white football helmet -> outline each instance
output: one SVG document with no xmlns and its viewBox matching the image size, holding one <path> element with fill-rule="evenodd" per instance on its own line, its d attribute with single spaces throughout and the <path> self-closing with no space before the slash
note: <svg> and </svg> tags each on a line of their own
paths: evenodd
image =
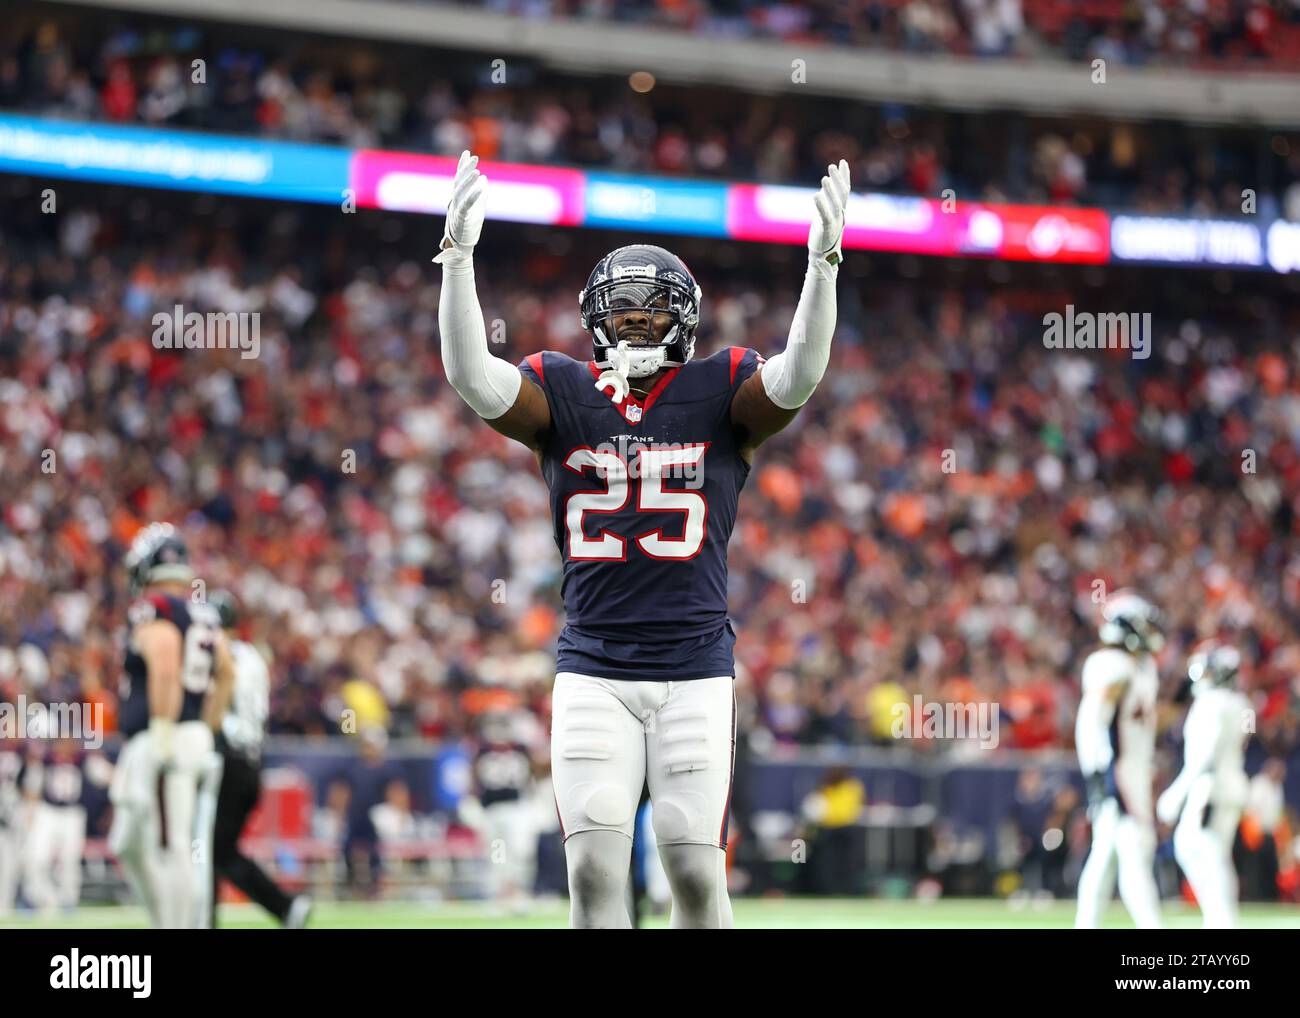
<svg viewBox="0 0 1300 1018">
<path fill-rule="evenodd" d="M 594 358 L 599 369 L 621 370 L 626 379 L 647 377 L 666 367 L 683 366 L 694 356 L 695 330 L 699 326 L 702 291 L 688 267 L 676 255 L 658 246 L 637 244 L 621 247 L 605 255 L 593 270 L 579 297 L 581 327 L 592 334 Z M 610 355 L 630 336 L 617 333 L 614 326 L 615 315 L 637 310 L 652 318 L 663 314 L 672 321 L 667 333 L 659 343 L 650 343 L 644 334 L 623 346 L 626 356 L 620 365 Z"/>
<path fill-rule="evenodd" d="M 1129 590 L 1119 590 L 1110 596 L 1103 607 L 1099 638 L 1103 644 L 1125 649 L 1132 653 L 1156 653 L 1163 648 L 1165 641 L 1163 630 L 1164 620 L 1162 613 L 1146 599 Z"/>
<path fill-rule="evenodd" d="M 1199 644 L 1193 649 L 1188 662 L 1188 677 L 1193 695 L 1198 695 L 1208 689 L 1218 687 L 1232 687 L 1236 685 L 1241 665 L 1241 654 L 1235 647 L 1212 640 L 1208 640 Z"/>
</svg>

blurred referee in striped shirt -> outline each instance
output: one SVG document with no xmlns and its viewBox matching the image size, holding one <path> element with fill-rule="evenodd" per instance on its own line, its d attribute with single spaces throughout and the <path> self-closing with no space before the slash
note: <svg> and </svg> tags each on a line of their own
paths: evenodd
<svg viewBox="0 0 1300 1018">
<path fill-rule="evenodd" d="M 235 628 L 239 621 L 238 601 L 227 591 L 214 592 L 209 601 L 218 611 L 223 629 L 227 631 L 236 674 L 233 700 L 216 741 L 224 766 L 217 803 L 213 845 L 213 928 L 216 924 L 216 883 L 224 877 L 289 928 L 303 928 L 313 904 L 306 894 L 291 898 L 253 861 L 239 852 L 238 841 L 248 817 L 258 802 L 261 784 L 261 757 L 269 709 L 269 673 L 265 659 L 253 645 L 236 638 Z"/>
</svg>

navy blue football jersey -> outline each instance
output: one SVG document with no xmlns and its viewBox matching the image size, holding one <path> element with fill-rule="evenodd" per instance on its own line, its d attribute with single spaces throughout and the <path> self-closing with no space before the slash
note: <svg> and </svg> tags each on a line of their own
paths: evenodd
<svg viewBox="0 0 1300 1018">
<path fill-rule="evenodd" d="M 33 764 L 29 779 L 36 786 L 43 801 L 53 806 L 74 806 L 82 804 L 85 785 L 84 773 L 86 764 L 86 754 L 82 752 L 65 752 L 58 750 L 50 750 L 39 761 Z"/>
<path fill-rule="evenodd" d="M 183 695 L 179 722 L 201 720 L 203 703 L 213 679 L 215 668 L 215 646 L 220 628 L 220 621 L 215 608 L 205 603 L 193 603 L 171 595 L 151 594 L 133 603 L 127 611 L 132 635 L 136 627 L 157 618 L 167 619 L 179 628 L 182 639 L 181 679 Z M 124 684 L 120 698 L 119 726 L 123 735 L 128 737 L 146 729 L 149 723 L 149 710 L 147 686 L 147 667 L 144 659 L 135 649 L 133 636 L 129 635 L 125 664 Z"/>
<path fill-rule="evenodd" d="M 546 392 L 552 424 L 544 439 L 540 466 L 550 490 L 555 539 L 563 560 L 563 598 L 567 618 L 558 643 L 557 669 L 613 679 L 674 681 L 734 674 L 734 631 L 727 615 L 727 546 L 735 523 L 739 494 L 749 474 L 730 419 L 731 402 L 739 386 L 757 370 L 762 360 L 754 350 L 733 347 L 667 372 L 642 401 L 633 393 L 618 404 L 594 385 L 600 372 L 594 364 L 549 351 L 526 357 L 519 369 Z"/>
<path fill-rule="evenodd" d="M 474 761 L 474 774 L 479 792 L 479 801 L 485 807 L 500 802 L 515 801 L 523 797 L 527 791 L 532 775 L 531 759 L 526 747 L 517 743 L 487 742 L 479 748 Z"/>
</svg>

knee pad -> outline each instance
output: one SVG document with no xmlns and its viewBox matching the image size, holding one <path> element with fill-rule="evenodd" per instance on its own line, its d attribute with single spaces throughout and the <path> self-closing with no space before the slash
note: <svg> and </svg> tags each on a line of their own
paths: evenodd
<svg viewBox="0 0 1300 1018">
<path fill-rule="evenodd" d="M 583 804 L 582 808 L 586 816 L 592 823 L 605 827 L 620 828 L 630 820 L 633 812 L 633 804 L 627 792 L 616 785 L 588 783 L 574 787 L 572 796 Z"/>
<path fill-rule="evenodd" d="M 672 844 L 687 841 L 698 826 L 707 805 L 702 794 L 678 792 L 670 796 L 662 796 L 652 804 L 652 824 L 657 841 L 661 844 Z"/>
</svg>

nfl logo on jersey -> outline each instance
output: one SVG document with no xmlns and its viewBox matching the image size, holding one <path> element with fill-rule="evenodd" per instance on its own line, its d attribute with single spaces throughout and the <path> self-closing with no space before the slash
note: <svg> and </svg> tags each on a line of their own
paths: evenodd
<svg viewBox="0 0 1300 1018">
<path fill-rule="evenodd" d="M 643 412 L 640 406 L 634 404 L 626 407 L 626 419 L 632 423 L 636 423 L 640 421 Z"/>
</svg>

